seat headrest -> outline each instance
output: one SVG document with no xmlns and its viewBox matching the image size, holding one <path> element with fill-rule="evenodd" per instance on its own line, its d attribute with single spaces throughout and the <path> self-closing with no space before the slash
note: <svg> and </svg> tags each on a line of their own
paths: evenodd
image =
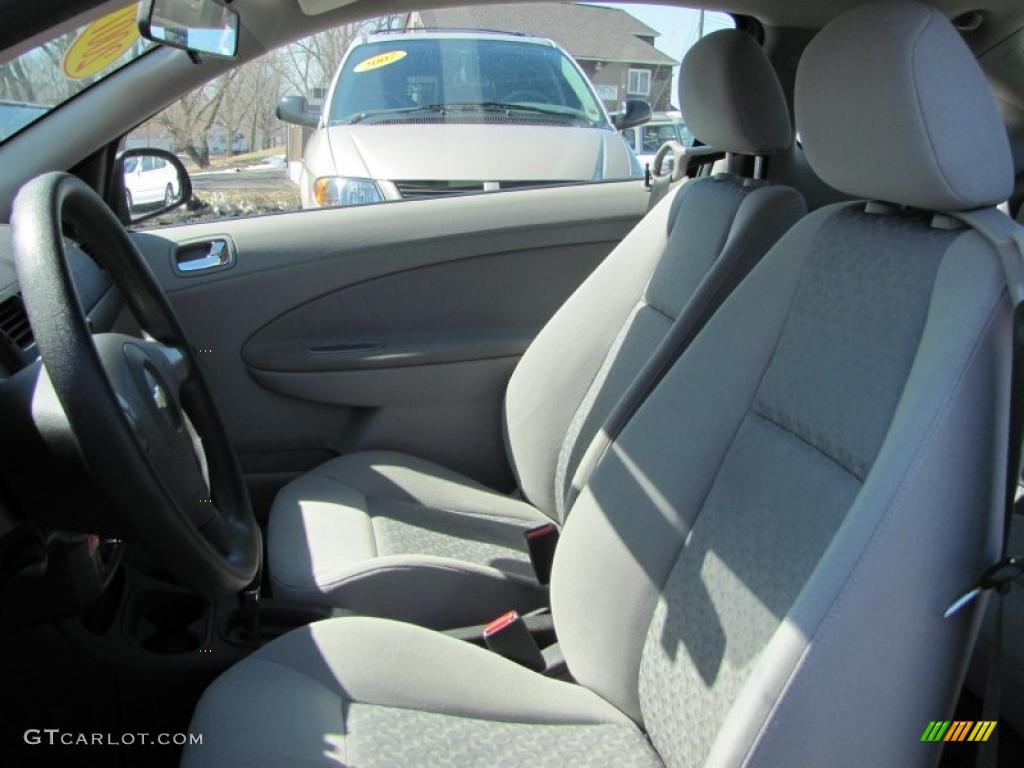
<svg viewBox="0 0 1024 768">
<path fill-rule="evenodd" d="M 680 107 L 689 131 L 701 141 L 721 151 L 752 155 L 766 155 L 785 150 L 792 143 L 792 126 L 784 94 L 775 72 L 763 50 L 749 34 L 738 30 L 730 29 L 715 32 L 701 39 L 691 47 L 683 59 L 679 85 Z"/>
<path fill-rule="evenodd" d="M 948 19 L 936 9 L 914 0 L 901 0 L 862 6 L 841 16 L 822 29 L 806 48 L 798 68 L 795 98 L 796 125 L 811 168 L 828 184 L 850 195 L 931 210 L 966 210 L 996 204 L 1008 198 L 1013 190 L 1013 167 L 1007 134 L 993 95 L 974 56 Z"/>
</svg>

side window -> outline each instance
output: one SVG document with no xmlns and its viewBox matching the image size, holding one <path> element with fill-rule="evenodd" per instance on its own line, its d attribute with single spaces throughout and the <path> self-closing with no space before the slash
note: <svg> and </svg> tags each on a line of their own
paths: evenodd
<svg viewBox="0 0 1024 768">
<path fill-rule="evenodd" d="M 424 10 L 371 19 L 326 30 L 241 65 L 188 94 L 124 137 L 125 148 L 153 147 L 176 153 L 192 176 L 193 202 L 139 224 L 144 228 L 322 208 L 383 204 L 556 185 L 639 181 L 643 173 L 635 155 L 656 150 L 679 122 L 676 88 L 680 60 L 687 47 L 707 32 L 733 23 L 726 14 L 655 5 L 604 6 L 586 3 L 548 3 L 528 5 L 490 5 Z M 607 134 L 615 132 L 614 117 L 631 97 L 648 100 L 656 116 L 651 128 L 628 130 L 619 141 L 607 142 Z M 139 160 L 141 172 L 165 168 L 165 161 Z"/>
</svg>

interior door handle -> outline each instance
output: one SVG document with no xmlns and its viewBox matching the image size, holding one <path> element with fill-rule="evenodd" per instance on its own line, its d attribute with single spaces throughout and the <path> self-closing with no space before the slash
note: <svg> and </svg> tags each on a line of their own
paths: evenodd
<svg viewBox="0 0 1024 768">
<path fill-rule="evenodd" d="M 234 262 L 234 251 L 230 242 L 226 237 L 218 237 L 213 239 L 180 244 L 175 250 L 173 259 L 175 270 L 180 274 L 189 275 L 228 267 Z"/>
</svg>

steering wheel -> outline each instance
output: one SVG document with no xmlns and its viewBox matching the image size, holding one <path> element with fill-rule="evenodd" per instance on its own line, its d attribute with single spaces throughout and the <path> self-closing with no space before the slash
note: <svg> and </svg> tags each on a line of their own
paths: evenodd
<svg viewBox="0 0 1024 768">
<path fill-rule="evenodd" d="M 27 183 L 16 196 L 11 220 L 15 263 L 25 306 L 43 365 L 35 400 L 54 394 L 64 417 L 36 420 L 51 445 L 72 446 L 111 503 L 112 527 L 148 548 L 185 584 L 209 596 L 242 590 L 256 578 L 261 564 L 262 543 L 238 463 L 194 353 L 166 297 L 125 228 L 99 196 L 80 179 L 65 173 L 47 173 Z M 92 334 L 78 299 L 67 260 L 62 225 L 70 223 L 88 251 L 106 271 L 150 340 L 115 333 Z"/>
</svg>

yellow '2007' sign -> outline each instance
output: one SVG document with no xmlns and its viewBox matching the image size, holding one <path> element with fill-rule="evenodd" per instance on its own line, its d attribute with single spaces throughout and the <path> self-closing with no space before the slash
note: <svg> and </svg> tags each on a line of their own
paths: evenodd
<svg viewBox="0 0 1024 768">
<path fill-rule="evenodd" d="M 136 20 L 137 6 L 133 4 L 109 14 L 91 23 L 80 32 L 66 52 L 63 58 L 63 72 L 69 79 L 82 79 L 90 77 L 111 65 L 139 39 L 139 33 Z"/>
<path fill-rule="evenodd" d="M 376 55 L 364 60 L 354 67 L 353 72 L 360 73 L 383 67 L 396 62 L 406 57 L 407 51 L 397 50 Z"/>
</svg>

